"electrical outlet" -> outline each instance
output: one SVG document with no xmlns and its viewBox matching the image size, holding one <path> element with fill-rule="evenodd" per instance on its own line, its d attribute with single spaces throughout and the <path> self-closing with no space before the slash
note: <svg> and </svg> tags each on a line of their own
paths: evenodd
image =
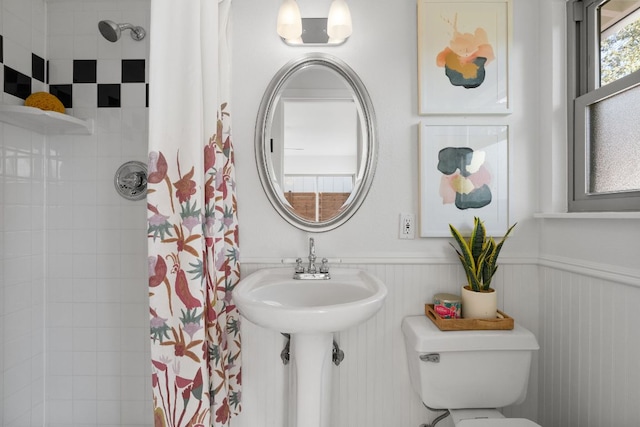
<svg viewBox="0 0 640 427">
<path fill-rule="evenodd" d="M 400 239 L 415 239 L 415 214 L 411 213 L 400 213 L 399 236 Z"/>
</svg>

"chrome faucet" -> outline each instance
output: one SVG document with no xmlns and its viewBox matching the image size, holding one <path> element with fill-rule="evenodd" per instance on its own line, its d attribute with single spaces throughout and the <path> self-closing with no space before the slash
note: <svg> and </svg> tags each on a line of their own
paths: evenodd
<svg viewBox="0 0 640 427">
<path fill-rule="evenodd" d="M 310 273 L 316 273 L 316 269 L 315 262 L 316 261 L 315 246 L 314 238 L 309 238 L 309 254 L 308 258 L 309 262 L 307 272 Z"/>
<path fill-rule="evenodd" d="M 302 258 L 297 258 L 293 278 L 307 280 L 316 279 L 330 279 L 328 262 L 327 258 L 322 258 L 322 264 L 319 269 L 319 272 L 315 263 L 317 258 L 316 255 L 315 242 L 314 238 L 309 238 L 309 246 L 308 265 L 306 271 L 302 262 Z"/>
</svg>

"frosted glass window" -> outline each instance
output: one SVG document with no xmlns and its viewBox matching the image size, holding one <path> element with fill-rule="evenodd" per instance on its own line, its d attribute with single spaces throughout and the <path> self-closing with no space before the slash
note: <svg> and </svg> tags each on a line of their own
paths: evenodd
<svg viewBox="0 0 640 427">
<path fill-rule="evenodd" d="M 593 193 L 605 193 L 640 190 L 640 120 L 620 120 L 622 111 L 628 117 L 640 117 L 640 105 L 638 101 L 640 94 L 640 87 L 635 87 L 612 97 L 606 98 L 590 106 L 589 111 L 590 121 L 589 192 Z"/>
</svg>

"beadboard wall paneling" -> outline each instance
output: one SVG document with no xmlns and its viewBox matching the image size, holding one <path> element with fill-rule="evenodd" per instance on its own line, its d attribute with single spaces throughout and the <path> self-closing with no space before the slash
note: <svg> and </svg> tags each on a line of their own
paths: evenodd
<svg viewBox="0 0 640 427">
<path fill-rule="evenodd" d="M 333 382 L 331 394 L 331 427 L 360 427 L 417 426 L 430 420 L 426 409 L 410 386 L 401 322 L 406 315 L 423 315 L 423 304 L 430 301 L 436 292 L 457 292 L 464 279 L 460 265 L 445 261 L 441 263 L 409 264 L 342 264 L 342 268 L 360 268 L 376 275 L 387 285 L 389 293 L 383 308 L 372 318 L 363 324 L 337 334 L 335 338 L 345 353 L 345 359 L 339 367 L 333 367 Z M 289 399 L 290 366 L 283 366 L 280 356 L 285 340 L 280 334 L 257 326 L 244 319 L 242 323 L 243 343 L 243 411 L 234 423 L 234 427 L 287 427 L 288 412 L 292 403 Z M 538 267 L 534 264 L 508 264 L 501 267 L 496 278 L 496 286 L 500 292 L 500 308 L 538 335 Z M 509 415 L 536 419 L 538 388 L 538 358 L 536 354 L 527 399 L 522 405 L 504 410 Z M 244 263 L 242 269 L 244 277 L 259 268 L 284 266 L 277 264 Z"/>
<path fill-rule="evenodd" d="M 585 270 L 583 274 L 567 269 L 554 268 L 542 266 L 540 270 L 541 313 L 540 392 L 540 424 L 546 427 L 598 427 L 602 426 L 637 427 L 640 423 L 640 370 L 637 363 L 640 358 L 640 330 L 637 326 L 640 322 L 640 281 L 636 277 L 633 285 L 595 277 L 594 270 Z M 626 282 L 625 275 L 620 278 Z"/>
</svg>

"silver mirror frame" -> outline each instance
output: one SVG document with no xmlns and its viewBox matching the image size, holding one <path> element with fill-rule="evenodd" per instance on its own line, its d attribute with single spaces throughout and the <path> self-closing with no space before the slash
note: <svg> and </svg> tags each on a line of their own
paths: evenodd
<svg viewBox="0 0 640 427">
<path fill-rule="evenodd" d="M 262 99 L 256 123 L 255 144 L 256 164 L 262 186 L 271 204 L 282 218 L 292 225 L 302 230 L 310 232 L 324 232 L 332 230 L 340 226 L 349 220 L 361 206 L 369 191 L 374 177 L 377 160 L 378 146 L 375 115 L 373 105 L 365 86 L 355 72 L 343 61 L 330 55 L 322 53 L 311 53 L 289 62 L 278 71 L 268 86 Z M 345 82 L 352 90 L 357 101 L 357 107 L 363 124 L 364 160 L 356 178 L 356 184 L 350 197 L 350 203 L 343 211 L 330 220 L 318 222 L 309 221 L 298 216 L 284 204 L 282 195 L 278 194 L 271 177 L 274 175 L 269 157 L 270 153 L 268 137 L 272 119 L 272 113 L 279 99 L 282 88 L 293 75 L 302 70 L 314 66 L 321 66 L 331 69 L 343 78 Z"/>
</svg>

